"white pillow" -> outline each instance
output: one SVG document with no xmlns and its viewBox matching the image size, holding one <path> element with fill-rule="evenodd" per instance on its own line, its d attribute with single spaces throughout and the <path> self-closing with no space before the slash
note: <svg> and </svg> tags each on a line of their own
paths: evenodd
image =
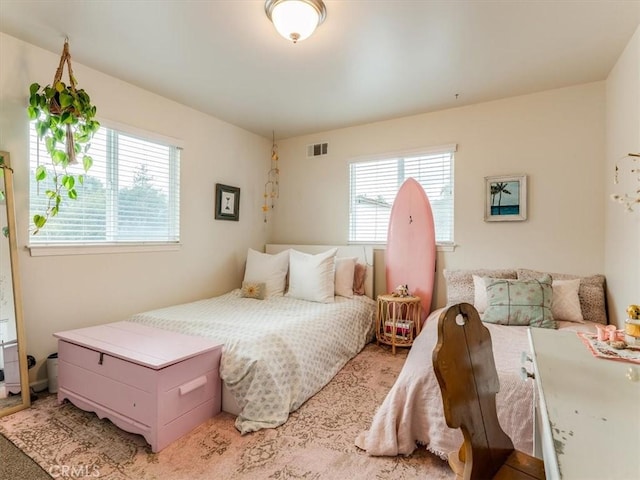
<svg viewBox="0 0 640 480">
<path fill-rule="evenodd" d="M 553 280 L 552 284 L 553 294 L 551 308 L 552 314 L 555 320 L 561 320 L 582 323 L 584 322 L 578 294 L 580 286 L 580 278 L 568 280 Z"/>
<path fill-rule="evenodd" d="M 354 294 L 353 288 L 354 280 L 355 267 L 357 259 L 356 257 L 335 257 L 335 295 L 337 295 L 349 298 L 353 298 Z"/>
<path fill-rule="evenodd" d="M 252 249 L 248 250 L 244 279 L 245 282 L 266 283 L 266 296 L 282 296 L 284 292 L 286 275 L 288 270 L 289 262 L 289 250 L 272 255 L 259 252 Z"/>
<path fill-rule="evenodd" d="M 488 306 L 487 294 L 485 281 L 483 277 L 476 275 L 472 275 L 474 286 L 474 306 L 479 313 L 484 313 Z"/>
<path fill-rule="evenodd" d="M 326 303 L 330 303 L 334 301 L 335 263 L 336 247 L 326 252 L 315 255 L 303 253 L 292 249 L 290 252 L 289 273 L 289 288 L 287 296 L 304 300 Z"/>
</svg>

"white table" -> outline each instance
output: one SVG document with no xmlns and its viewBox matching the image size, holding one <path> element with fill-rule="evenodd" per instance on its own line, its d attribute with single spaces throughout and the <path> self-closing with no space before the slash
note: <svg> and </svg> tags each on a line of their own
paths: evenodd
<svg viewBox="0 0 640 480">
<path fill-rule="evenodd" d="M 625 480 L 640 479 L 640 365 L 594 357 L 575 332 L 564 332 L 539 328 L 529 328 L 529 335 L 539 396 L 542 448 L 547 479 L 568 479 L 585 480 L 592 479 Z"/>
</svg>

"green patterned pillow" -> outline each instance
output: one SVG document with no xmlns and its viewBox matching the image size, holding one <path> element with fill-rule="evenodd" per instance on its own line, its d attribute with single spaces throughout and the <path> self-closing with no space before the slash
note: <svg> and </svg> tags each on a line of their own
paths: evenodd
<svg viewBox="0 0 640 480">
<path fill-rule="evenodd" d="M 512 325 L 548 328 L 557 328 L 551 312 L 552 290 L 552 280 L 550 275 L 545 275 L 538 279 L 527 280 L 485 279 L 486 285 L 488 306 L 483 317 L 484 322 L 506 325 Z"/>
</svg>

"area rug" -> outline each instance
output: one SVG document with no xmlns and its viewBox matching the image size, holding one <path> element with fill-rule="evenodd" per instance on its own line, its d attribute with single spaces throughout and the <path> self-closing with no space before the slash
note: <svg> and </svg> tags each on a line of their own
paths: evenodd
<svg viewBox="0 0 640 480">
<path fill-rule="evenodd" d="M 139 480 L 236 479 L 240 480 L 271 479 L 443 479 L 452 477 L 451 471 L 444 461 L 421 448 L 409 457 L 371 457 L 353 445 L 357 434 L 368 428 L 374 413 L 392 386 L 406 358 L 406 349 L 393 355 L 385 348 L 369 343 L 362 352 L 349 362 L 327 386 L 308 401 L 282 426 L 241 436 L 234 426 L 234 417 L 225 413 L 220 414 L 155 455 L 142 437 L 122 431 L 107 420 L 101 420 L 94 414 L 82 411 L 68 402 L 58 405 L 55 395 L 47 396 L 35 402 L 32 408 L 0 419 L 0 431 L 54 478 L 98 478 L 108 480 L 132 479 Z"/>
</svg>

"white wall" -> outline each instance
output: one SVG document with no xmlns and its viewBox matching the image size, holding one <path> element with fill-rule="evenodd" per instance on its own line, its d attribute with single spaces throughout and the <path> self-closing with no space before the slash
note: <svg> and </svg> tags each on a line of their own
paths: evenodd
<svg viewBox="0 0 640 480">
<path fill-rule="evenodd" d="M 181 250 L 172 252 L 32 257 L 25 248 L 29 241 L 28 222 L 28 118 L 26 112 L 29 85 L 34 81 L 43 85 L 51 82 L 60 56 L 2 34 L 0 38 L 0 150 L 10 151 L 14 169 L 21 272 L 28 352 L 41 361 L 57 349 L 52 333 L 62 330 L 121 320 L 136 312 L 216 295 L 240 286 L 247 247 L 262 248 L 268 235 L 261 211 L 263 186 L 270 163 L 270 141 L 229 124 L 73 62 L 74 72 L 81 88 L 87 91 L 98 108 L 99 117 L 183 140 L 184 148 L 181 158 Z M 241 187 L 240 222 L 214 221 L 214 191 L 217 182 Z"/>
<path fill-rule="evenodd" d="M 640 304 L 640 205 L 636 206 L 634 213 L 626 212 L 623 206 L 610 200 L 609 195 L 613 193 L 633 192 L 640 187 L 637 181 L 638 174 L 631 175 L 630 170 L 633 165 L 630 158 L 622 159 L 629 153 L 640 153 L 640 26 L 612 70 L 606 82 L 606 168 L 604 172 L 606 190 L 605 207 L 605 272 L 608 284 L 609 311 L 613 322 L 621 327 L 626 317 L 625 308 L 631 304 Z M 616 163 L 620 164 L 619 184 L 614 186 L 613 177 Z M 636 161 L 635 168 L 640 168 L 640 162 Z"/>
<path fill-rule="evenodd" d="M 458 246 L 454 252 L 439 252 L 435 303 L 440 306 L 446 302 L 442 269 L 485 267 L 520 267 L 579 274 L 603 273 L 604 267 L 604 184 L 602 178 L 605 126 L 604 81 L 464 107 L 288 139 L 279 144 L 281 169 L 280 202 L 275 214 L 274 242 L 307 243 L 345 243 L 348 238 L 348 167 L 350 160 L 384 153 L 452 143 L 459 144 L 455 160 L 455 242 Z M 523 222 L 484 223 L 484 176 L 505 174 L 528 174 L 528 220 Z M 329 142 L 329 156 L 307 159 L 304 146 L 318 142 Z"/>
</svg>

